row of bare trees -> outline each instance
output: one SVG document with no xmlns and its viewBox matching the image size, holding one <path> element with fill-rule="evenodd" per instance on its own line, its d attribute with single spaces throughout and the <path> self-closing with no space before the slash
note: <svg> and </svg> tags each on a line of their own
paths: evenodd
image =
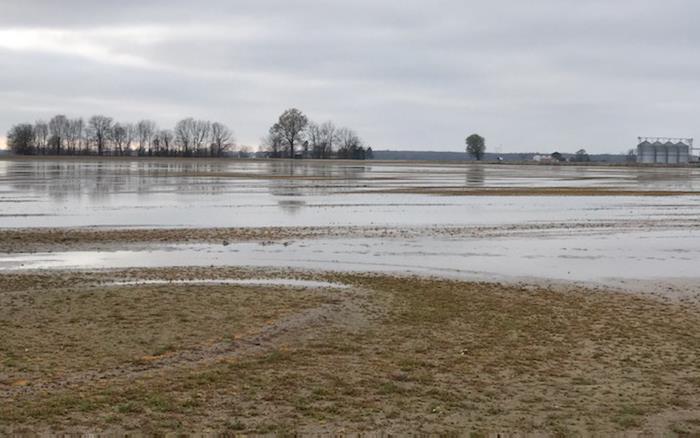
<svg viewBox="0 0 700 438">
<path fill-rule="evenodd" d="M 263 140 L 263 145 L 271 158 L 303 158 L 326 159 L 332 158 L 349 159 L 371 159 L 373 154 L 371 147 L 366 147 L 356 133 L 350 129 L 336 126 L 333 122 L 329 121 L 319 124 L 309 120 L 305 114 L 298 109 L 294 108 L 285 111 L 270 129 L 268 134 Z"/>
<path fill-rule="evenodd" d="M 187 118 L 179 121 L 173 129 L 159 129 L 156 123 L 150 120 L 142 120 L 136 123 L 126 123 L 116 122 L 110 117 L 99 115 L 92 116 L 86 122 L 81 118 L 72 119 L 62 115 L 56 115 L 49 122 L 39 121 L 33 124 L 19 124 L 12 127 L 7 136 L 8 145 L 14 153 L 25 155 L 105 155 L 128 156 L 132 155 L 149 156 L 221 157 L 236 146 L 232 131 L 223 123 Z"/>
</svg>

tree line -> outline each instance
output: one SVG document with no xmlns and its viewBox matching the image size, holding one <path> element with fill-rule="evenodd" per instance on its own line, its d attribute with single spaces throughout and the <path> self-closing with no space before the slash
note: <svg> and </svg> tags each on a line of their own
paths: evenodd
<svg viewBox="0 0 700 438">
<path fill-rule="evenodd" d="M 127 156 L 131 155 L 148 156 L 222 157 L 236 145 L 232 131 L 223 123 L 187 118 L 179 121 L 173 129 L 159 129 L 156 123 L 150 120 L 142 120 L 135 123 L 116 122 L 110 117 L 99 115 L 92 116 L 86 121 L 82 118 L 69 118 L 64 115 L 55 115 L 49 122 L 38 121 L 33 124 L 26 123 L 15 125 L 8 131 L 7 144 L 14 153 L 24 155 L 96 155 Z"/>
<path fill-rule="evenodd" d="M 23 123 L 12 126 L 7 136 L 7 143 L 13 153 L 23 155 L 78 155 L 206 157 L 223 157 L 236 146 L 232 131 L 223 123 L 187 118 L 181 120 L 171 129 L 160 129 L 153 120 L 142 120 L 135 123 L 115 122 L 113 118 L 96 114 L 86 121 L 82 118 L 70 118 L 59 114 L 47 121 L 38 121 L 33 124 Z M 355 159 L 360 160 L 373 159 L 373 152 L 352 129 L 336 126 L 331 120 L 320 124 L 310 120 L 300 109 L 292 108 L 282 113 L 263 139 L 261 148 L 271 158 Z M 482 159 L 486 149 L 484 138 L 474 133 L 466 139 L 468 153 L 478 160 Z"/>
<path fill-rule="evenodd" d="M 373 158 L 373 152 L 371 147 L 367 147 L 354 130 L 343 127 L 337 127 L 331 120 L 320 124 L 310 120 L 302 111 L 292 108 L 283 112 L 276 123 L 269 130 L 268 135 L 262 140 L 262 145 L 271 158 L 302 158 L 325 159 L 335 158 L 364 160 Z"/>
</svg>

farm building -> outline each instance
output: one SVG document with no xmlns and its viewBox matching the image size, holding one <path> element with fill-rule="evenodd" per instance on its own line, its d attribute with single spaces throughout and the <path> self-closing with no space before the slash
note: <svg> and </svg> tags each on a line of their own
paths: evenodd
<svg viewBox="0 0 700 438">
<path fill-rule="evenodd" d="M 640 138 L 637 150 L 637 162 L 643 164 L 688 164 L 690 157 L 690 153 L 693 143 L 693 139 L 650 138 Z"/>
</svg>

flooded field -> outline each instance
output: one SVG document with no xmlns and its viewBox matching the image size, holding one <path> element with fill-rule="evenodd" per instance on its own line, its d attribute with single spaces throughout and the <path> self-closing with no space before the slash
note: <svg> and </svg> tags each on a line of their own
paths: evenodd
<svg viewBox="0 0 700 438">
<path fill-rule="evenodd" d="M 133 431 L 156 435 L 194 432 L 335 434 L 339 431 L 442 434 L 470 431 L 477 436 L 530 434 L 550 436 L 637 434 L 655 436 L 700 434 L 700 331 L 700 170 L 691 168 L 495 165 L 425 163 L 154 160 L 89 159 L 0 159 L 0 405 L 0 434 L 57 432 L 123 434 Z"/>
<path fill-rule="evenodd" d="M 0 227 L 63 227 L 86 226 L 122 227 L 234 227 L 301 226 L 342 226 L 473 225 L 518 223 L 555 220 L 599 220 L 647 217 L 652 219 L 682 215 L 695 216 L 696 199 L 665 199 L 641 194 L 657 191 L 687 193 L 700 192 L 700 169 L 688 169 L 546 166 L 489 166 L 454 164 L 337 163 L 209 161 L 202 162 L 181 160 L 115 161 L 67 160 L 0 160 Z M 420 194 L 421 189 L 452 190 L 461 188 L 479 190 L 514 188 L 531 190 L 539 188 L 581 190 L 577 197 L 545 196 L 534 197 L 510 196 L 471 196 L 464 198 Z M 586 195 L 599 195 L 596 190 L 625 190 L 630 196 L 621 197 L 589 196 L 597 199 L 577 199 Z"/>
<path fill-rule="evenodd" d="M 237 161 L 42 159 L 0 161 L 0 229 L 40 228 L 167 229 L 183 230 L 183 241 L 142 241 L 138 248 L 117 241 L 98 251 L 87 251 L 77 242 L 75 248 L 49 247 L 22 254 L 21 244 L 14 246 L 11 254 L 0 255 L 0 269 L 82 268 L 196 266 L 290 266 L 310 269 L 396 271 L 475 278 L 546 278 L 585 281 L 620 279 L 694 278 L 700 247 L 700 169 L 685 168 L 638 168 L 630 167 L 491 165 L 423 163 L 273 162 Z M 185 245 L 188 229 L 258 229 L 267 227 L 278 229 L 310 227 L 322 235 L 311 237 L 287 237 L 271 232 L 272 245 L 260 245 L 260 239 L 240 242 L 235 237 L 224 247 L 216 237 Z M 566 195 L 526 191 L 539 189 L 569 190 Z M 510 189 L 525 190 L 517 195 L 490 192 Z M 449 193 L 460 188 L 477 191 L 466 195 Z M 419 193 L 427 188 L 448 191 L 440 194 Z"/>
<path fill-rule="evenodd" d="M 316 239 L 265 244 L 254 242 L 237 242 L 229 245 L 209 244 L 150 245 L 146 248 L 103 251 L 61 251 L 26 254 L 5 254 L 0 261 L 0 270 L 65 269 L 99 269 L 141 267 L 233 266 L 246 267 L 287 266 L 295 269 L 391 273 L 412 273 L 451 278 L 509 281 L 534 280 L 572 281 L 616 285 L 622 280 L 687 279 L 690 285 L 699 277 L 698 266 L 700 259 L 700 234 L 683 231 L 649 231 L 651 232 L 573 233 L 569 236 L 533 234 L 529 236 L 497 237 L 487 239 L 426 237 L 407 239 L 382 239 L 350 238 Z M 666 288 L 664 293 L 669 294 L 674 288 Z M 700 290 L 695 290 L 694 296 L 700 297 Z"/>
</svg>

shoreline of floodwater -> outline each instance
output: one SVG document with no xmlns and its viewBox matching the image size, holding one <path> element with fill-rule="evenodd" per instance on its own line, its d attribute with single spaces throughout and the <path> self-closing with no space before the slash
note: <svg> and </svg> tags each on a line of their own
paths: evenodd
<svg viewBox="0 0 700 438">
<path fill-rule="evenodd" d="M 546 162 L 524 161 L 501 161 L 487 160 L 477 161 L 466 157 L 462 160 L 409 160 L 403 159 L 399 160 L 379 159 L 356 160 L 348 159 L 308 159 L 270 158 L 208 157 L 170 157 L 86 155 L 9 155 L 0 155 L 0 161 L 54 160 L 97 161 L 174 161 L 197 162 L 263 162 L 279 162 L 325 164 L 376 164 L 389 165 L 393 163 L 399 165 L 413 164 L 420 165 L 451 165 L 455 166 L 474 165 L 523 166 L 572 167 L 612 167 L 649 169 L 660 168 L 700 168 L 700 162 L 693 162 L 686 164 L 655 164 L 596 162 Z"/>
<path fill-rule="evenodd" d="M 144 248 L 150 245 L 179 244 L 208 244 L 225 246 L 237 242 L 257 242 L 261 244 L 282 244 L 286 241 L 299 240 L 342 238 L 389 239 L 441 238 L 445 239 L 478 238 L 490 239 L 537 235 L 541 237 L 579 232 L 592 233 L 602 233 L 688 229 L 700 226 L 700 218 L 681 217 L 672 220 L 664 219 L 613 220 L 594 222 L 556 222 L 469 226 L 342 226 L 310 227 L 242 227 L 220 228 L 156 227 L 90 227 L 0 228 L 0 252 L 5 254 L 78 250 L 114 250 L 124 246 Z"/>
</svg>

